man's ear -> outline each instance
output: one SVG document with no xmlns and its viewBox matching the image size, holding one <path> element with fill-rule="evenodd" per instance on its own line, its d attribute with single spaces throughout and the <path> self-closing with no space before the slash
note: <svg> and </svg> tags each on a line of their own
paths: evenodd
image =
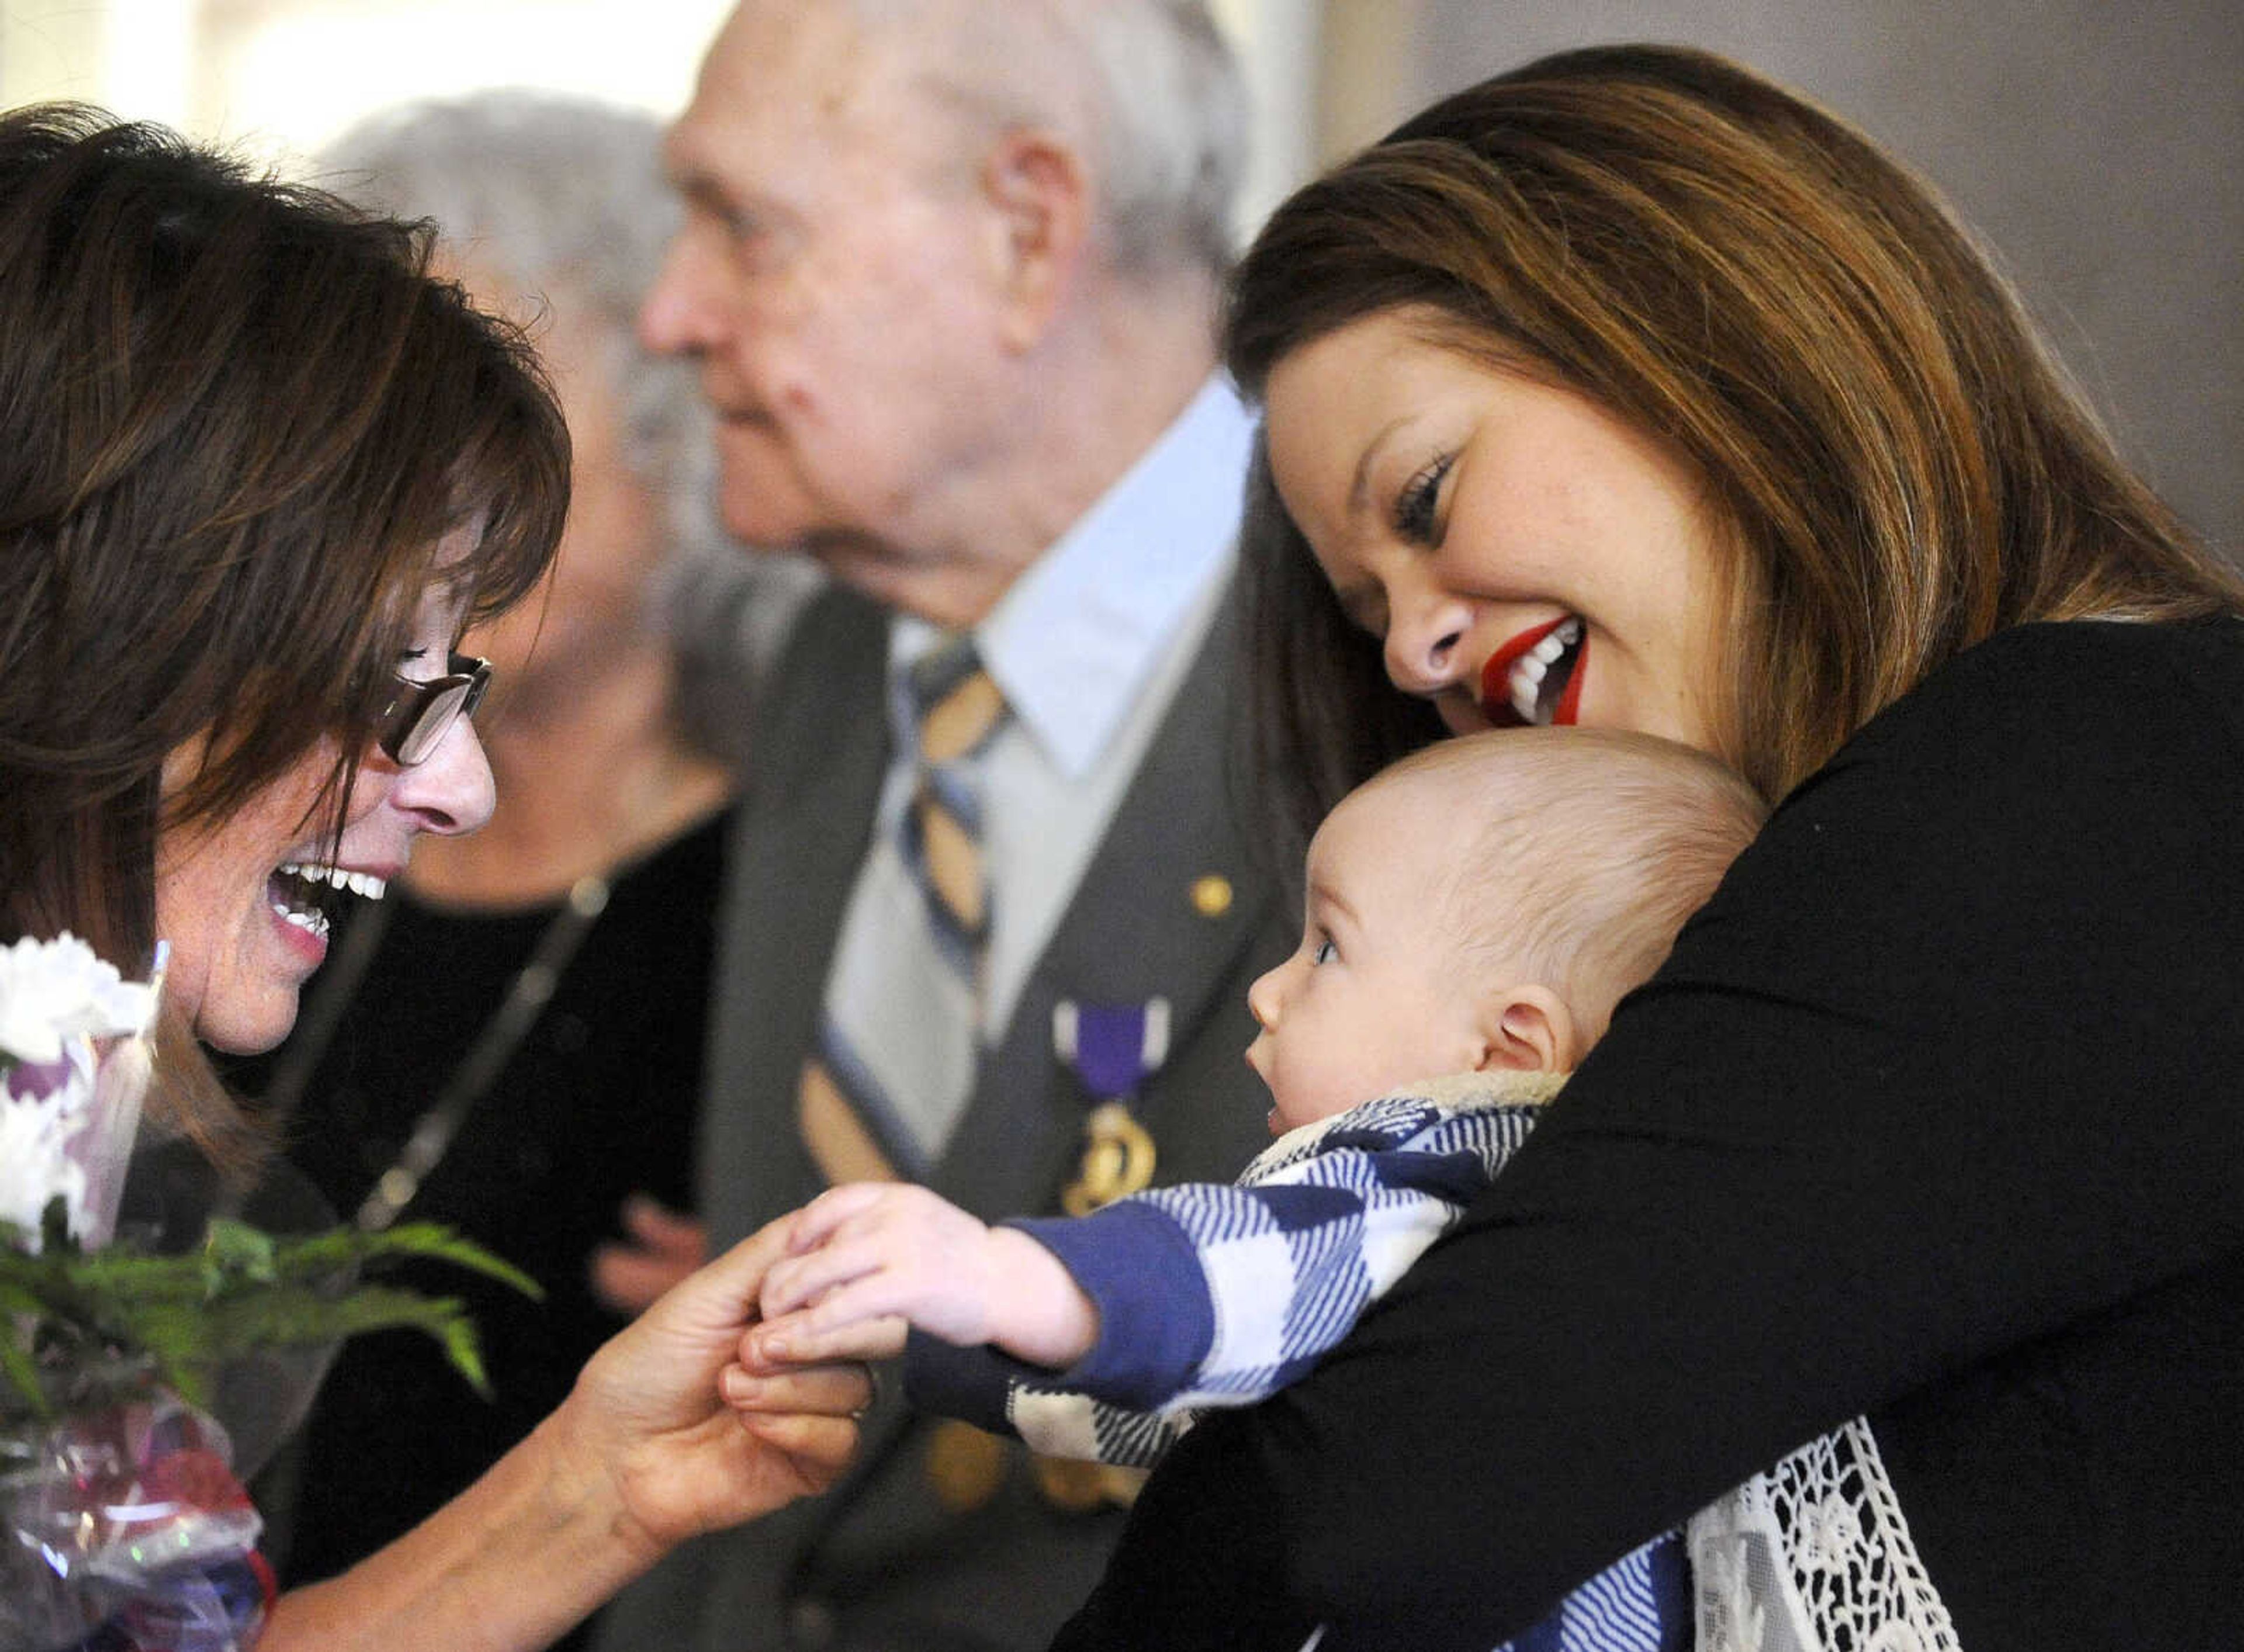
<svg viewBox="0 0 2244 1652">
<path fill-rule="evenodd" d="M 1492 998 L 1483 1013 L 1484 1056 L 1479 1070 L 1504 1069 L 1530 1072 L 1564 1073 L 1577 1063 L 1576 1032 L 1572 1016 L 1563 999 L 1549 987 L 1531 984 L 1504 989 Z"/>
<path fill-rule="evenodd" d="M 986 199 L 994 210 L 991 257 L 999 283 L 1002 335 L 1009 347 L 1025 352 L 1040 341 L 1079 270 L 1091 226 L 1091 179 L 1082 158 L 1053 134 L 1025 128 L 1002 134 L 985 162 L 982 179 Z"/>
</svg>

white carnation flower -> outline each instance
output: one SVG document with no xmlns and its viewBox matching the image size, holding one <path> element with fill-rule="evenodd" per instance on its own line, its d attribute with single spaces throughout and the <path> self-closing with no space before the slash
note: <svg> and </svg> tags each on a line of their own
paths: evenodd
<svg viewBox="0 0 2244 1652">
<path fill-rule="evenodd" d="M 37 1099 L 12 1096 L 0 1085 L 0 1219 L 17 1225 L 33 1250 L 38 1249 L 41 1217 L 47 1204 L 57 1193 L 64 1196 L 73 1230 L 79 1223 L 86 1190 L 85 1173 L 65 1150 L 70 1141 L 86 1122 L 78 1087 L 67 1087 L 50 1098 Z"/>
<path fill-rule="evenodd" d="M 26 938 L 0 950 L 0 1057 L 39 1066 L 58 1060 L 66 1040 L 80 1035 L 97 1037 L 143 1032 L 152 1018 L 156 995 L 150 985 L 123 982 L 116 968 L 98 958 L 89 945 L 65 931 L 51 942 Z"/>
</svg>

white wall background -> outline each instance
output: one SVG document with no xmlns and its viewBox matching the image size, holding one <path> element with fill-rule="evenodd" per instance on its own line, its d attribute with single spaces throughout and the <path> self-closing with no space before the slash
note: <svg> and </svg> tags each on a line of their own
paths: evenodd
<svg viewBox="0 0 2244 1652">
<path fill-rule="evenodd" d="M 733 0 L 0 0 L 0 106 L 57 97 L 82 99 L 295 166 L 362 115 L 407 98 L 450 95 L 491 85 L 531 85 L 570 90 L 667 115 L 687 101 L 698 59 Z M 1246 229 L 1304 174 L 1310 163 L 1320 0 L 1213 0 L 1246 63 L 1255 113 L 1254 160 L 1243 206 Z"/>
<path fill-rule="evenodd" d="M 1733 53 L 1818 98 L 1863 125 L 1936 180 L 1993 245 L 2128 451 L 2193 521 L 2233 555 L 2244 552 L 2244 0 L 1215 0 L 1247 58 L 1256 105 L 1258 152 L 1246 213 L 1250 223 L 1314 164 L 1362 143 L 1434 96 L 1553 48 L 1624 38 L 1688 41 Z M 668 113 L 685 101 L 696 60 L 729 0 L 0 0 L 0 104 L 56 96 L 83 98 L 291 160 L 371 109 L 397 98 L 524 81 L 574 89 Z"/>
<path fill-rule="evenodd" d="M 1338 58 L 1326 71 L 1350 87 L 1347 98 L 1328 99 L 1327 151 L 1362 142 L 1434 97 L 1552 50 L 1620 39 L 1700 44 L 1741 58 L 1844 114 L 1930 176 L 1991 244 L 2126 451 L 2184 515 L 2233 558 L 2244 561 L 2244 4 L 2236 0 L 1329 0 L 1326 31 Z"/>
</svg>

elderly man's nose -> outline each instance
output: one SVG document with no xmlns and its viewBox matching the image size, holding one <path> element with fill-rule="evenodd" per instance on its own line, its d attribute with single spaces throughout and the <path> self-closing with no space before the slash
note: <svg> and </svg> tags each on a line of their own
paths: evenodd
<svg viewBox="0 0 2244 1652">
<path fill-rule="evenodd" d="M 713 341 L 718 314 L 709 286 L 705 252 L 690 229 L 673 239 L 655 281 L 642 301 L 637 323 L 641 342 L 652 352 L 668 355 L 688 354 L 707 347 Z"/>
</svg>

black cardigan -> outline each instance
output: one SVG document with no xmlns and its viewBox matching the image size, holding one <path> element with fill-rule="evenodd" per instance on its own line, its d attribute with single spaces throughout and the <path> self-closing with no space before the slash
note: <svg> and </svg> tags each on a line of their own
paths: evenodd
<svg viewBox="0 0 2244 1652">
<path fill-rule="evenodd" d="M 1480 1652 L 1536 1622 L 1567 1588 L 1848 1416 L 1869 1413 L 1920 1553 L 1968 1652 L 2244 1648 L 2244 623 L 2087 624 L 2020 627 L 1967 653 L 1871 724 L 1783 804 L 1651 983 L 1636 993 L 1499 1182 L 1313 1377 L 1259 1408 L 1210 1418 L 1153 1476 L 1102 1586 L 1058 1646 L 1295 1649 L 1323 1622 L 1321 1652 L 1359 1647 Z"/>
</svg>

